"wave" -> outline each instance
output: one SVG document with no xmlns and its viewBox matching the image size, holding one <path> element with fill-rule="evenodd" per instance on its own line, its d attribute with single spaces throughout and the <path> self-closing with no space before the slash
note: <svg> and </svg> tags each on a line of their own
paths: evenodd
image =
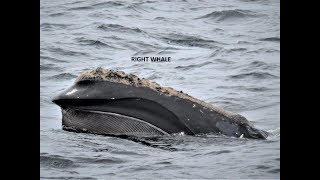
<svg viewBox="0 0 320 180">
<path fill-rule="evenodd" d="M 241 90 L 255 92 L 263 92 L 271 90 L 270 88 L 264 87 L 258 87 L 242 86 L 219 86 L 216 88 L 221 89 L 229 89 L 238 90 L 236 91 Z"/>
<path fill-rule="evenodd" d="M 84 2 L 85 2 L 85 0 L 83 1 L 77 0 L 79 1 L 71 2 L 67 2 L 63 4 L 65 5 L 69 5 L 80 4 Z"/>
<path fill-rule="evenodd" d="M 138 47 L 139 48 L 147 50 L 151 49 L 152 50 L 157 50 L 162 49 L 164 48 L 159 45 L 160 44 L 155 43 L 151 44 L 153 43 L 147 43 L 143 41 L 139 41 L 138 40 L 134 41 L 127 41 L 128 45 L 129 43 L 134 45 Z"/>
<path fill-rule="evenodd" d="M 64 16 L 66 14 L 63 12 L 59 13 L 54 13 L 48 15 L 52 17 Z"/>
<path fill-rule="evenodd" d="M 75 159 L 77 163 L 87 163 L 104 164 L 117 164 L 127 162 L 123 160 L 118 158 L 113 157 L 107 158 L 90 158 L 78 157 L 74 157 L 74 159 Z M 95 151 L 98 152 L 103 152 L 101 151 Z"/>
<path fill-rule="evenodd" d="M 128 48 L 133 50 L 138 51 L 131 56 L 143 56 L 148 54 L 152 54 L 156 51 L 150 50 L 138 50 L 138 48 L 131 46 L 127 46 Z"/>
<path fill-rule="evenodd" d="M 126 8 L 126 9 L 135 11 L 136 12 L 140 13 L 145 12 L 150 12 L 140 6 L 140 3 L 133 3 L 135 4 L 128 5 Z"/>
<path fill-rule="evenodd" d="M 219 42 L 212 40 L 203 39 L 195 36 L 184 35 L 176 34 L 171 33 L 171 34 L 166 35 L 161 37 L 161 39 L 165 41 L 169 44 L 184 46 L 191 47 L 199 47 L 203 48 L 216 49 L 220 47 L 216 45 L 219 43 Z"/>
<path fill-rule="evenodd" d="M 80 38 L 76 38 L 76 41 L 82 45 L 92 46 L 99 47 L 105 47 L 110 48 L 117 49 L 119 48 L 114 47 L 102 42 L 103 41 L 89 39 L 82 37 Z"/>
<path fill-rule="evenodd" d="M 91 10 L 95 8 L 91 6 L 81 6 L 79 7 L 75 7 L 67 9 L 70 11 L 71 10 Z"/>
<path fill-rule="evenodd" d="M 241 40 L 236 43 L 238 44 L 246 44 L 244 45 L 251 44 L 256 44 L 256 43 L 242 40 Z"/>
<path fill-rule="evenodd" d="M 124 40 L 124 39 L 117 36 L 111 35 L 113 36 L 104 37 L 107 39 L 116 40 L 116 41 L 123 40 Z"/>
<path fill-rule="evenodd" d="M 80 45 L 87 45 L 102 46 L 108 46 L 108 45 L 98 40 L 94 40 L 83 38 L 79 38 L 76 40 L 80 43 L 82 44 Z"/>
<path fill-rule="evenodd" d="M 251 72 L 247 73 L 242 73 L 237 75 L 233 75 L 229 76 L 230 78 L 235 79 L 242 79 L 251 78 L 258 79 L 262 79 L 277 78 L 278 76 L 265 72 Z"/>
<path fill-rule="evenodd" d="M 160 55 L 161 54 L 174 54 L 175 52 L 175 50 L 179 50 L 179 48 L 173 47 L 166 47 L 162 49 L 158 49 L 160 50 L 156 53 Z M 194 58 L 190 58 L 190 60 L 192 59 Z"/>
<path fill-rule="evenodd" d="M 201 10 L 206 9 L 214 8 L 214 6 L 203 6 L 199 7 L 190 7 L 189 9 L 193 11 Z"/>
<path fill-rule="evenodd" d="M 46 156 L 44 155 L 40 155 L 40 164 L 43 166 L 57 168 L 66 168 L 75 167 L 75 165 L 73 161 L 68 159 L 62 158 L 61 156 L 55 155 L 50 155 Z"/>
<path fill-rule="evenodd" d="M 252 11 L 247 10 L 235 9 L 234 10 L 230 10 L 214 11 L 210 13 L 195 19 L 205 19 L 209 18 L 210 19 L 214 19 L 218 21 L 228 20 L 233 19 L 237 19 L 253 17 L 257 17 L 258 15 Z"/>
<path fill-rule="evenodd" d="M 98 8 L 108 8 L 117 7 L 124 6 L 124 3 L 117 1 L 106 1 L 108 2 L 104 2 L 92 4 L 85 6 L 74 7 L 67 9 L 70 10 L 96 10 Z"/>
<path fill-rule="evenodd" d="M 50 179 L 65 180 L 97 180 L 97 178 L 89 177 L 87 177 L 83 176 L 85 177 L 79 176 L 81 177 L 77 176 L 78 177 L 70 176 L 40 176 L 40 179 Z"/>
<path fill-rule="evenodd" d="M 64 29 L 71 26 L 71 24 L 67 24 L 53 23 L 42 23 L 41 25 L 40 23 L 40 28 L 43 30 L 48 30 L 46 31 L 51 30 Z"/>
<path fill-rule="evenodd" d="M 131 141 L 144 145 L 155 148 L 171 151 L 176 151 L 177 149 L 173 147 L 172 147 L 174 143 L 175 142 L 177 141 L 171 138 L 173 136 L 163 136 L 145 137 L 141 137 L 122 135 L 110 135 L 108 136 L 117 137 L 123 139 L 131 140 Z"/>
<path fill-rule="evenodd" d="M 61 71 L 62 69 L 61 68 L 56 66 L 57 65 L 51 64 L 42 64 L 44 65 L 40 65 L 40 71 Z"/>
<path fill-rule="evenodd" d="M 247 51 L 247 49 L 245 48 L 230 48 L 232 49 L 228 49 L 224 50 L 226 51 L 226 53 L 238 52 L 238 51 L 242 52 L 243 51 Z"/>
<path fill-rule="evenodd" d="M 216 62 L 224 64 L 234 64 L 235 62 L 230 60 L 220 59 L 215 59 L 215 63 Z"/>
<path fill-rule="evenodd" d="M 247 2 L 266 2 L 263 0 L 242 0 L 240 1 Z"/>
<path fill-rule="evenodd" d="M 117 1 L 109 1 L 105 2 L 97 3 L 90 6 L 95 7 L 104 7 L 102 8 L 107 7 L 116 7 L 123 6 L 125 5 L 121 2 Z"/>
<path fill-rule="evenodd" d="M 48 78 L 48 79 L 55 80 L 62 80 L 60 79 L 66 80 L 73 79 L 77 77 L 78 76 L 68 73 L 59 73 L 61 74 L 54 75 Z"/>
<path fill-rule="evenodd" d="M 260 169 L 258 170 L 262 169 L 262 170 L 271 168 L 271 166 L 262 165 L 258 165 L 257 164 L 256 169 Z"/>
<path fill-rule="evenodd" d="M 272 136 L 279 137 L 280 135 L 280 127 L 273 129 L 268 131 Z"/>
<path fill-rule="evenodd" d="M 52 48 L 49 48 L 50 51 L 61 55 L 68 56 L 87 56 L 87 53 L 75 51 L 63 49 L 61 48 L 50 47 Z"/>
<path fill-rule="evenodd" d="M 62 60 L 47 56 L 41 55 L 40 56 L 40 60 L 48 60 L 54 62 L 59 62 L 63 63 L 68 62 L 63 60 Z"/>
<path fill-rule="evenodd" d="M 253 52 L 253 54 L 266 53 L 273 53 L 280 52 L 280 50 L 276 49 L 269 49 L 265 48 L 262 48 L 258 49 L 245 52 L 248 54 L 252 54 Z"/>
<path fill-rule="evenodd" d="M 136 28 L 131 28 L 127 27 L 117 24 L 102 24 L 97 27 L 97 28 L 105 31 L 112 31 L 119 32 L 136 33 L 143 33 L 144 31 L 140 30 L 142 29 Z"/>
<path fill-rule="evenodd" d="M 269 41 L 276 42 L 280 42 L 280 37 L 271 37 L 267 38 L 262 38 L 257 40 L 264 41 Z"/>
<path fill-rule="evenodd" d="M 193 64 L 185 66 L 178 66 L 174 68 L 177 69 L 178 69 L 183 71 L 192 69 L 197 68 L 199 68 L 210 64 L 214 64 L 213 63 L 208 61 L 203 63 L 197 64 Z"/>
<path fill-rule="evenodd" d="M 255 68 L 267 66 L 268 64 L 264 62 L 260 61 L 254 61 L 250 63 L 249 66 Z"/>
<path fill-rule="evenodd" d="M 273 169 L 272 169 L 268 171 L 269 173 L 278 174 L 280 173 L 280 168 L 275 168 Z"/>
<path fill-rule="evenodd" d="M 153 74 L 147 77 L 148 80 L 152 80 L 159 79 L 161 77 L 156 74 Z"/>
<path fill-rule="evenodd" d="M 148 1 L 136 2 L 133 4 L 138 5 L 147 4 L 155 3 L 158 1 L 150 1 L 146 0 Z"/>
<path fill-rule="evenodd" d="M 164 17 L 157 16 L 159 17 L 155 17 L 154 20 L 166 20 L 166 18 Z"/>
<path fill-rule="evenodd" d="M 211 58 L 215 57 L 224 51 L 224 48 L 220 47 L 216 49 L 211 53 L 211 54 L 206 57 Z"/>
<path fill-rule="evenodd" d="M 278 68 L 279 66 L 275 64 L 271 64 L 260 61 L 254 61 L 250 63 L 244 66 L 246 67 L 242 70 L 246 72 L 251 70 L 254 69 L 269 70 L 274 70 Z"/>
<path fill-rule="evenodd" d="M 204 154 L 205 155 L 217 155 L 221 154 L 230 153 L 234 151 L 226 150 L 221 150 L 219 151 L 212 151 L 208 153 Z"/>
</svg>

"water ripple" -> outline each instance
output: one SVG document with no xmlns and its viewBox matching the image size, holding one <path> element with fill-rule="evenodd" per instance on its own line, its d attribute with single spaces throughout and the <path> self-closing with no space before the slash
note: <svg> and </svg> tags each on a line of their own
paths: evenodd
<svg viewBox="0 0 320 180">
<path fill-rule="evenodd" d="M 69 159 L 62 158 L 61 156 L 55 155 L 51 155 L 47 156 L 43 155 L 40 155 L 40 164 L 43 166 L 57 168 L 65 168 L 76 167 L 73 161 Z"/>
<path fill-rule="evenodd" d="M 142 29 L 136 28 L 131 28 L 127 27 L 117 24 L 102 24 L 97 27 L 97 28 L 105 31 L 121 32 L 132 33 L 143 33 L 144 31 L 140 30 Z"/>
<path fill-rule="evenodd" d="M 177 34 L 172 33 L 163 36 L 160 38 L 169 44 L 177 45 L 181 46 L 194 47 L 199 47 L 206 48 L 215 49 L 219 48 L 218 44 L 222 44 L 216 41 L 207 39 L 203 39 L 199 37 L 194 36 Z"/>
<path fill-rule="evenodd" d="M 208 61 L 198 64 L 194 64 L 183 66 L 178 66 L 174 68 L 177 69 L 184 71 L 196 68 L 199 68 L 210 64 L 214 64 L 212 62 Z"/>
<path fill-rule="evenodd" d="M 228 76 L 232 79 L 244 79 L 248 78 L 261 79 L 278 78 L 278 76 L 271 74 L 267 72 L 251 72 L 247 73 L 243 73 L 235 75 Z"/>
<path fill-rule="evenodd" d="M 207 18 L 212 19 L 219 21 L 231 20 L 242 19 L 247 18 L 260 16 L 258 14 L 254 12 L 249 10 L 235 9 L 233 10 L 228 10 L 214 11 L 205 15 L 202 16 L 196 19 L 203 19 Z"/>
<path fill-rule="evenodd" d="M 61 74 L 54 75 L 48 78 L 48 79 L 55 80 L 64 80 L 75 79 L 77 76 L 73 74 L 69 73 L 59 73 Z"/>
<path fill-rule="evenodd" d="M 263 38 L 259 39 L 261 41 L 269 41 L 276 42 L 280 42 L 280 37 L 271 37 L 267 38 Z"/>
</svg>

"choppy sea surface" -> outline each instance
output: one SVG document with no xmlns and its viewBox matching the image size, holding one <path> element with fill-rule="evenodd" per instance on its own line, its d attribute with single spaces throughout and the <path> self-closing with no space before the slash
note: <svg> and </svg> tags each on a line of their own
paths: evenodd
<svg viewBox="0 0 320 180">
<path fill-rule="evenodd" d="M 158 1 L 147 0 L 131 1 L 115 1 L 93 0 L 88 1 L 70 0 L 40 0 L 40 7 L 40 107 L 40 144 L 40 173 L 41 179 L 280 179 L 280 6 L 278 0 L 192 0 Z M 84 70 L 100 67 L 124 71 L 152 80 L 164 86 L 169 86 L 187 93 L 195 97 L 223 108 L 243 115 L 257 127 L 271 133 L 267 140 L 240 139 L 213 135 L 196 136 L 178 135 L 151 138 L 129 139 L 63 131 L 61 127 L 61 115 L 60 108 L 51 102 L 51 98 L 72 84 L 79 73 Z M 131 56 L 171 56 L 171 62 L 160 63 L 131 61 Z"/>
</svg>

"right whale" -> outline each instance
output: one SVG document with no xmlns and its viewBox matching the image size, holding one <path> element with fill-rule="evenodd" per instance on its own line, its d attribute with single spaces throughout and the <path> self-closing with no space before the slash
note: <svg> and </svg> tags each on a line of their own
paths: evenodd
<svg viewBox="0 0 320 180">
<path fill-rule="evenodd" d="M 269 134 L 265 131 L 258 129 L 244 117 L 238 114 L 227 111 L 195 98 L 180 91 L 180 92 L 168 87 L 163 87 L 158 84 L 131 74 L 127 74 L 121 71 L 114 71 L 101 68 L 98 68 L 81 73 L 72 86 L 62 92 L 51 100 L 62 108 L 62 121 L 63 129 L 68 130 L 108 135 L 125 135 L 144 136 L 163 135 L 179 133 L 183 133 L 188 135 L 207 134 L 222 134 L 228 136 L 261 139 L 266 139 Z"/>
</svg>

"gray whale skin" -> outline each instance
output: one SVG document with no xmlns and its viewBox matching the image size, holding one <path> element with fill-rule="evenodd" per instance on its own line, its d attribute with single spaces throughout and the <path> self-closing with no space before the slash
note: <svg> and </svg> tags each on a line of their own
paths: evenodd
<svg viewBox="0 0 320 180">
<path fill-rule="evenodd" d="M 163 87 L 158 84 L 131 74 L 127 74 L 121 71 L 114 71 L 101 68 L 86 71 L 80 74 L 73 85 L 51 100 L 62 108 L 62 124 L 64 130 L 84 132 L 107 135 L 148 136 L 165 135 L 179 133 L 183 133 L 188 135 L 207 134 L 221 134 L 228 136 L 261 139 L 266 139 L 269 134 L 265 131 L 256 128 L 244 117 L 238 114 L 227 111 L 190 96 L 180 91 L 180 92 L 168 87 Z"/>
</svg>

